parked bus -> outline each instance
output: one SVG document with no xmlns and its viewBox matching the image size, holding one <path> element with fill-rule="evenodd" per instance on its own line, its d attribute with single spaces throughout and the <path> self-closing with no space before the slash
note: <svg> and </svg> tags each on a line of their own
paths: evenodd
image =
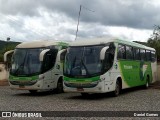
<svg viewBox="0 0 160 120">
<path fill-rule="evenodd" d="M 16 46 L 15 50 L 13 50 L 9 51 L 4 54 L 4 61 L 7 61 L 7 57 L 13 52 L 10 71 L 9 80 L 10 87 L 13 89 L 24 90 L 28 90 L 32 93 L 36 93 L 39 89 L 39 91 L 56 89 L 57 92 L 63 92 L 63 77 L 62 79 L 63 73 L 63 63 L 60 59 L 64 54 L 69 43 L 57 41 L 35 41 L 33 42 L 25 42 Z"/>
<path fill-rule="evenodd" d="M 147 88 L 149 84 L 155 82 L 157 77 L 157 68 L 156 53 L 155 49 L 133 42 L 125 41 L 120 39 L 114 38 L 96 38 L 98 39 L 87 40 L 89 39 L 76 41 L 71 43 L 67 50 L 64 66 L 64 92 L 79 92 L 83 95 L 87 95 L 89 93 L 100 93 L 113 92 L 114 96 L 118 96 L 121 90 L 127 88 L 144 85 Z"/>
</svg>

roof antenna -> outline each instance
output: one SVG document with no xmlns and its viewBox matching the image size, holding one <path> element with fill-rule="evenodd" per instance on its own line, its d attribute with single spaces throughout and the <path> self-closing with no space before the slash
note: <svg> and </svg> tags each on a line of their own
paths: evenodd
<svg viewBox="0 0 160 120">
<path fill-rule="evenodd" d="M 80 6 L 79 15 L 78 16 L 78 20 L 77 27 L 75 41 L 77 39 L 77 35 L 78 31 L 79 21 L 81 13 L 82 7 L 87 10 L 91 12 L 96 12 L 94 11 L 89 9 L 81 5 Z"/>
</svg>

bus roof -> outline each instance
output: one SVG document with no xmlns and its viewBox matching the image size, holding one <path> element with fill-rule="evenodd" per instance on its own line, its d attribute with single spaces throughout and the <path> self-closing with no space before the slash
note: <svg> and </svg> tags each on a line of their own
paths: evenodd
<svg viewBox="0 0 160 120">
<path fill-rule="evenodd" d="M 132 46 L 141 48 L 155 51 L 155 49 L 150 47 L 148 47 L 144 45 L 134 42 L 124 40 L 118 39 L 120 38 L 109 37 L 105 37 L 103 38 L 99 38 L 87 39 L 79 40 L 71 42 L 69 46 L 84 46 L 97 45 L 106 44 L 112 42 L 119 43 Z"/>
<path fill-rule="evenodd" d="M 63 41 L 54 41 L 56 40 L 52 41 L 45 40 L 41 41 L 36 41 L 28 42 L 24 42 L 16 46 L 16 48 L 42 48 L 50 46 L 58 45 L 63 46 L 67 46 L 68 44 L 68 42 L 63 42 L 65 41 L 61 42 Z"/>
</svg>

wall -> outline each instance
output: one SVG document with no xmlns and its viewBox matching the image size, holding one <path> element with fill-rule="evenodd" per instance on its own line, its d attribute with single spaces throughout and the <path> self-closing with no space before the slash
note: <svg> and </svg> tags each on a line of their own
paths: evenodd
<svg viewBox="0 0 160 120">
<path fill-rule="evenodd" d="M 0 80 L 7 80 L 8 78 L 8 73 L 5 68 L 5 65 L 1 63 L 0 64 Z"/>
<path fill-rule="evenodd" d="M 160 81 L 160 65 L 158 65 L 157 70 L 158 77 L 158 81 Z"/>
</svg>

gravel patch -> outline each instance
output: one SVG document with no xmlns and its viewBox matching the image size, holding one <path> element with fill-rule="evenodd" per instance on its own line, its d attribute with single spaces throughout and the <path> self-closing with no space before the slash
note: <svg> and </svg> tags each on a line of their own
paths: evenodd
<svg viewBox="0 0 160 120">
<path fill-rule="evenodd" d="M 117 97 L 112 97 L 111 93 L 101 94 L 95 94 L 91 95 L 86 98 L 82 97 L 80 93 L 68 93 L 56 94 L 52 92 L 43 92 L 39 93 L 36 95 L 31 95 L 28 91 L 24 91 L 12 90 L 7 86 L 0 86 L 0 111 L 160 111 L 160 90 L 158 89 L 154 89 L 150 88 L 146 90 L 141 88 L 128 89 L 123 91 L 121 95 Z M 89 119 L 93 120 L 97 118 L 93 118 L 89 117 L 91 118 L 75 118 L 78 119 Z M 71 120 L 73 118 L 54 118 L 57 119 L 69 119 Z M 101 117 L 96 119 L 106 119 L 106 118 Z M 44 118 L 47 119 L 51 119 L 49 118 Z M 108 118 L 108 119 L 112 119 L 113 118 Z"/>
</svg>

